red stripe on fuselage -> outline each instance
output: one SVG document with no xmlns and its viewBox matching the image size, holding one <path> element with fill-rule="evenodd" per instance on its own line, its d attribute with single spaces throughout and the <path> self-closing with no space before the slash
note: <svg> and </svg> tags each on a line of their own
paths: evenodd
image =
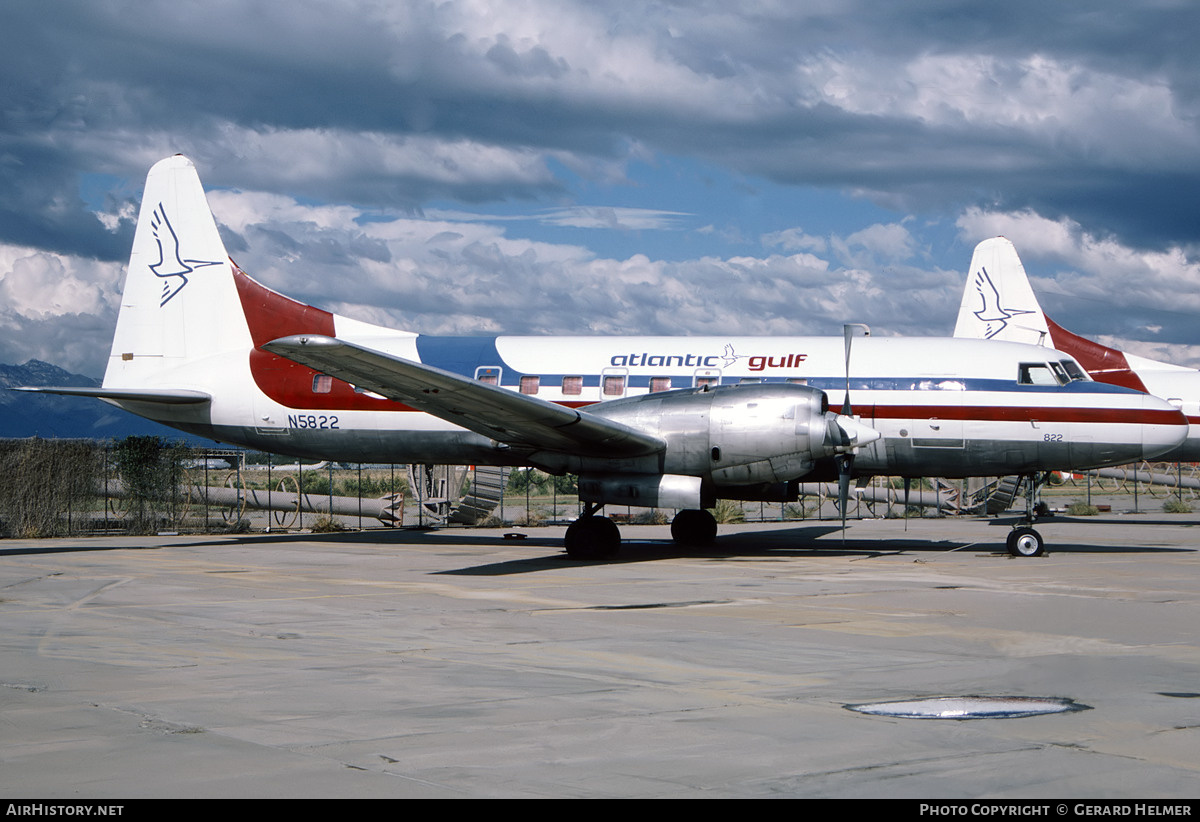
<svg viewBox="0 0 1200 822">
<path fill-rule="evenodd" d="M 1048 317 L 1044 317 L 1050 332 L 1053 348 L 1073 356 L 1085 370 L 1097 381 L 1129 388 L 1145 393 L 1149 393 L 1141 379 L 1129 366 L 1124 353 L 1079 336 L 1063 328 Z"/>
<path fill-rule="evenodd" d="M 852 411 L 866 419 L 936 419 L 981 422 L 1029 422 L 1062 423 L 1187 425 L 1187 419 L 1181 412 L 1166 409 L 1010 406 L 932 406 L 876 405 L 855 407 Z"/>
<path fill-rule="evenodd" d="M 1019 406 L 931 405 L 861 405 L 852 408 L 852 414 L 870 420 L 936 419 L 978 422 L 1066 423 L 1187 425 L 1191 421 L 1180 411 L 1165 409 Z M 594 401 L 558 401 L 557 404 L 573 408 L 581 408 L 598 404 Z"/>
</svg>

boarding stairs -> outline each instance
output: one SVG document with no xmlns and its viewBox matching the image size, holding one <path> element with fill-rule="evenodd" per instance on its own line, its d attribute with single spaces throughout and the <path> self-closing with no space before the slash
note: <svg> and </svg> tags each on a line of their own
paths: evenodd
<svg viewBox="0 0 1200 822">
<path fill-rule="evenodd" d="M 981 515 L 993 515 L 1004 513 L 1020 495 L 1024 481 L 1024 477 L 1012 475 L 998 478 L 989 482 L 970 495 L 969 505 L 963 510 L 969 513 Z"/>
<path fill-rule="evenodd" d="M 468 474 L 472 477 L 470 487 L 467 492 L 452 508 L 449 515 L 449 522 L 457 524 L 474 525 L 482 522 L 492 515 L 501 501 L 507 484 L 510 469 L 504 467 L 486 466 L 477 466 Z"/>
<path fill-rule="evenodd" d="M 508 468 L 488 466 L 475 467 L 423 464 L 408 464 L 409 487 L 419 507 L 419 513 L 422 524 L 439 525 L 453 524 L 474 525 L 483 521 L 493 513 L 502 499 L 509 472 Z M 459 493 L 469 478 L 470 483 L 465 492 Z"/>
</svg>

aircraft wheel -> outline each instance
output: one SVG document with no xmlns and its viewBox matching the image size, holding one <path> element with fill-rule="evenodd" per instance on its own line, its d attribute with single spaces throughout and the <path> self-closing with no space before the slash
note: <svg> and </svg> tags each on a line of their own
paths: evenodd
<svg viewBox="0 0 1200 822">
<path fill-rule="evenodd" d="M 618 527 L 608 517 L 594 516 L 586 516 L 578 519 L 568 527 L 564 541 L 565 550 L 571 558 L 579 560 L 597 560 L 611 558 L 618 553 L 621 538 Z"/>
<path fill-rule="evenodd" d="M 680 545 L 699 546 L 710 545 L 715 539 L 717 532 L 717 524 L 715 519 L 709 511 L 700 509 L 686 509 L 678 512 L 671 523 L 671 534 L 674 541 Z"/>
<path fill-rule="evenodd" d="M 1044 542 L 1042 537 L 1035 529 L 1028 527 L 1019 527 L 1010 532 L 1007 541 L 1007 549 L 1011 555 L 1022 557 L 1035 557 L 1044 555 Z"/>
</svg>

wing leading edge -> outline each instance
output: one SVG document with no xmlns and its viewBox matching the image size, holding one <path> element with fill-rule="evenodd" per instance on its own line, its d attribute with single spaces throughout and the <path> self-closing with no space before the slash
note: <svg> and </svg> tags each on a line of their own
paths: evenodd
<svg viewBox="0 0 1200 822">
<path fill-rule="evenodd" d="M 666 444 L 657 438 L 624 425 L 577 410 L 473 380 L 460 375 L 327 336 L 315 335 L 293 335 L 268 342 L 260 348 L 494 439 L 511 447 L 536 451 L 556 451 L 583 456 L 626 457 L 642 456 L 662 451 Z"/>
</svg>

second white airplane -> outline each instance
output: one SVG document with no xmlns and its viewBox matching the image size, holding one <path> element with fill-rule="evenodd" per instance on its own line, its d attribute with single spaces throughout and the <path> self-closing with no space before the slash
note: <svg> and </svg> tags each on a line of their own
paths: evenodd
<svg viewBox="0 0 1200 822">
<path fill-rule="evenodd" d="M 804 337 L 433 337 L 370 325 L 296 302 L 253 281 L 228 257 L 192 162 L 179 155 L 157 162 L 148 175 L 110 358 L 101 389 L 41 389 L 95 397 L 180 429 L 247 447 L 295 456 L 353 461 L 534 466 L 552 473 L 576 472 L 586 511 L 566 532 L 566 550 L 575 558 L 604 558 L 615 553 L 621 540 L 616 525 L 598 512 L 607 503 L 679 509 L 671 534 L 683 543 L 711 542 L 717 525 L 707 510 L 718 500 L 795 500 L 799 481 L 839 479 L 843 505 L 852 476 L 992 476 L 1122 464 L 1176 448 L 1188 433 L 1187 421 L 1176 407 L 1143 393 L 1091 381 L 1071 357 L 1040 347 L 973 340 L 905 339 Z M 1041 554 L 1043 538 L 1028 525 L 1008 535 L 1013 554 Z"/>
<path fill-rule="evenodd" d="M 1012 242 L 1003 236 L 980 241 L 974 252 L 954 333 L 954 337 L 1019 342 L 1049 347 L 1070 355 L 1097 381 L 1145 392 L 1164 399 L 1184 412 L 1191 426 L 1188 437 L 1180 447 L 1158 456 L 1161 461 L 1200 461 L 1200 370 L 1148 359 L 1100 344 L 1064 329 L 1044 313 L 1030 285 L 1027 274 Z"/>
</svg>

